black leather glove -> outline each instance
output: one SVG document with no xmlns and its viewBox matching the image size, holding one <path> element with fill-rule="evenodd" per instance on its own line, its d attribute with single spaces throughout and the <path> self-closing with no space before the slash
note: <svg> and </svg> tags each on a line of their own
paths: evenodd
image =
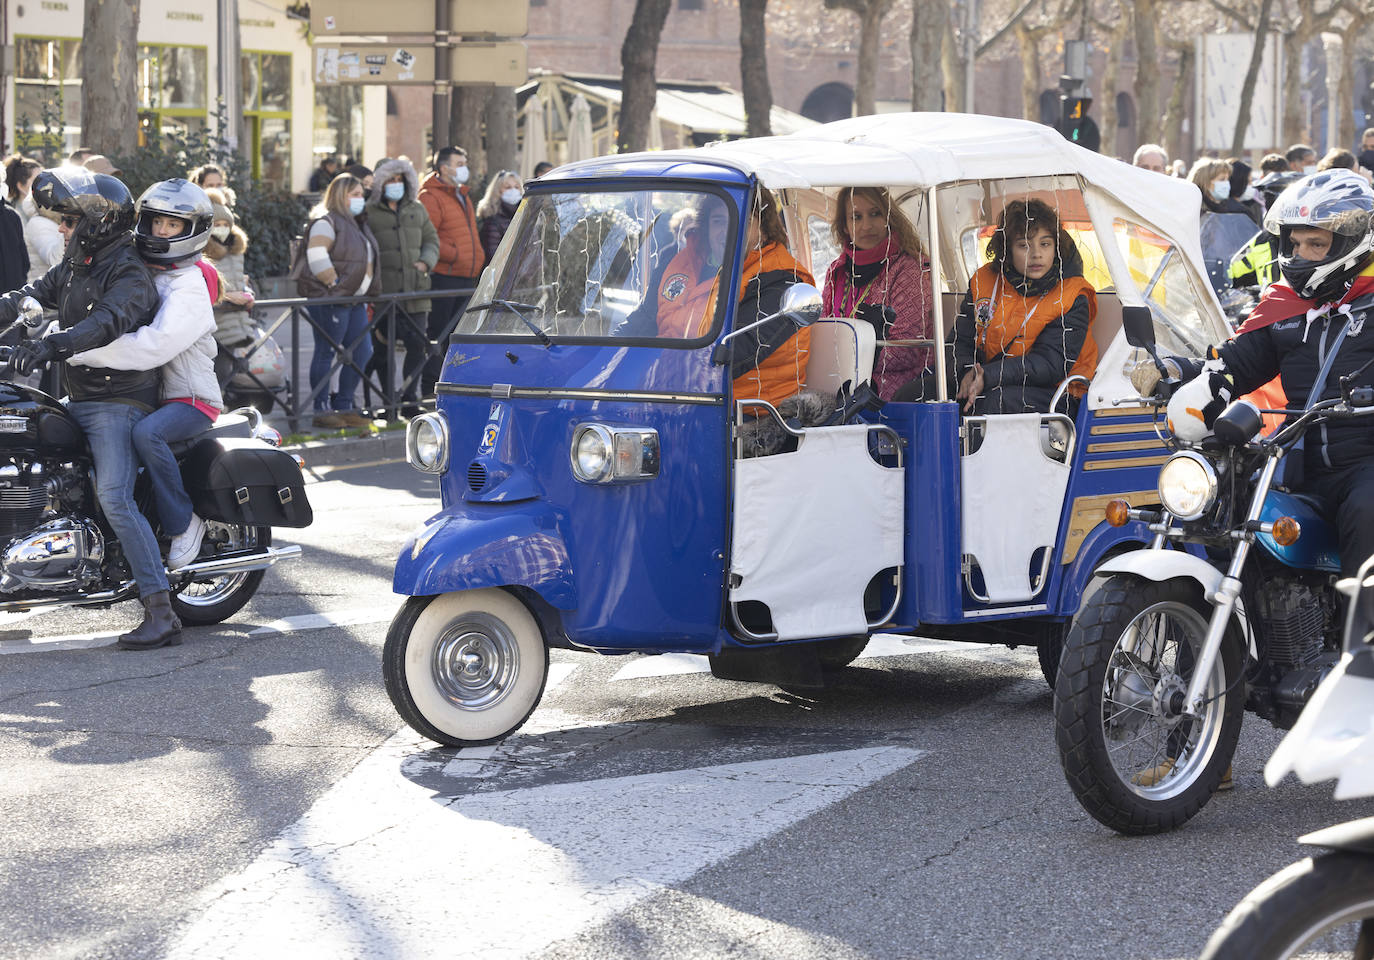
<svg viewBox="0 0 1374 960">
<path fill-rule="evenodd" d="M 878 339 L 886 339 L 889 331 L 896 319 L 896 312 L 890 307 L 875 303 L 860 305 L 855 312 L 857 318 L 867 321 L 873 326 Z"/>
<path fill-rule="evenodd" d="M 11 368 L 16 375 L 26 376 L 34 371 L 38 367 L 57 357 L 57 350 L 45 337 L 40 339 L 24 341 L 14 347 L 11 357 Z"/>
</svg>

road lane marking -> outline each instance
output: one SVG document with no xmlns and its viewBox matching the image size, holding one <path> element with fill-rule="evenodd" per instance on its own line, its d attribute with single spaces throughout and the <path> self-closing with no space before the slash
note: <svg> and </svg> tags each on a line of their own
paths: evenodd
<svg viewBox="0 0 1374 960">
<path fill-rule="evenodd" d="M 336 626 L 346 626 L 389 623 L 395 615 L 395 609 L 372 607 L 348 609 L 290 616 L 273 621 L 250 631 L 248 635 L 253 636 L 271 633 L 291 633 Z"/>
<path fill-rule="evenodd" d="M 675 886 L 918 760 L 923 750 L 886 746 L 447 797 L 438 795 L 397 773 L 417 745 L 414 734 L 403 730 L 352 770 L 246 868 L 209 888 L 168 960 L 209 960 L 250 956 L 424 958 L 471 956 L 502 960 L 526 957 L 626 910 L 651 895 Z"/>
<path fill-rule="evenodd" d="M 905 638 L 894 635 L 879 634 L 874 636 L 856 660 L 904 656 L 930 652 L 956 655 L 989 660 L 1020 660 L 1021 655 L 998 646 L 971 642 L 934 640 L 922 638 Z M 709 661 L 705 655 L 677 653 L 637 657 L 620 669 L 610 680 L 639 679 L 710 672 Z"/>
</svg>

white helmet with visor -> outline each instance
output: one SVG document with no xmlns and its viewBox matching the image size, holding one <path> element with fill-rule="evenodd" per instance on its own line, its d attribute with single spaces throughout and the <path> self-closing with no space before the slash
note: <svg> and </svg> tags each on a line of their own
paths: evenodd
<svg viewBox="0 0 1374 960">
<path fill-rule="evenodd" d="M 1304 178 L 1284 189 L 1265 216 L 1264 229 L 1279 239 L 1279 269 L 1288 283 L 1302 298 L 1322 302 L 1338 299 L 1374 255 L 1374 191 L 1363 177 L 1348 169 L 1333 168 Z M 1326 256 L 1320 259 L 1307 259 L 1296 256 L 1291 231 L 1303 228 L 1317 228 L 1331 232 L 1332 242 Z"/>
</svg>

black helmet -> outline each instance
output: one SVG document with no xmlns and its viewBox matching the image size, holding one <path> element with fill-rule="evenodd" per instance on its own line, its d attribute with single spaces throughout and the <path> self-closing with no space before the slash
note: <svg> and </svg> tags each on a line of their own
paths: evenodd
<svg viewBox="0 0 1374 960">
<path fill-rule="evenodd" d="M 127 233 L 134 222 L 134 203 L 128 188 L 115 177 L 90 171 L 86 168 L 72 165 L 42 171 L 34 179 L 32 195 L 37 205 L 66 217 L 79 217 L 80 221 L 74 229 L 67 247 L 67 259 L 72 260 L 90 256 Z"/>
<path fill-rule="evenodd" d="M 141 196 L 137 204 L 137 219 L 134 229 L 135 244 L 144 259 L 166 263 L 175 263 L 194 259 L 206 246 L 214 217 L 213 205 L 202 188 L 184 179 L 175 178 L 153 184 Z M 152 222 L 157 215 L 176 217 L 188 225 L 176 237 L 160 238 L 153 235 Z"/>
<path fill-rule="evenodd" d="M 1285 280 L 1302 298 L 1322 302 L 1338 299 L 1374 256 L 1374 191 L 1362 177 L 1349 169 L 1333 168 L 1303 178 L 1286 188 L 1266 214 L 1264 225 L 1266 230 L 1279 238 L 1278 265 Z M 1321 261 L 1295 257 L 1292 231 L 1299 228 L 1315 228 L 1328 231 L 1332 238 L 1327 254 Z"/>
</svg>

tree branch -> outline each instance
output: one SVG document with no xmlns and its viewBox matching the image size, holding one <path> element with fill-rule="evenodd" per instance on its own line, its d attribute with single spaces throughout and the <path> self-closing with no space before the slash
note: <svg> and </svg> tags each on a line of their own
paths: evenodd
<svg viewBox="0 0 1374 960">
<path fill-rule="evenodd" d="M 1219 0 L 1207 0 L 1210 6 L 1234 20 L 1247 31 L 1253 31 L 1255 28 L 1253 22 L 1248 19 L 1241 11 L 1227 5 Z"/>
<path fill-rule="evenodd" d="M 975 52 L 975 57 L 980 56 L 995 45 L 1016 27 L 1016 26 L 1038 0 L 1024 0 L 1020 8 L 1013 12 L 1007 22 L 990 37 L 978 45 Z"/>
</svg>

